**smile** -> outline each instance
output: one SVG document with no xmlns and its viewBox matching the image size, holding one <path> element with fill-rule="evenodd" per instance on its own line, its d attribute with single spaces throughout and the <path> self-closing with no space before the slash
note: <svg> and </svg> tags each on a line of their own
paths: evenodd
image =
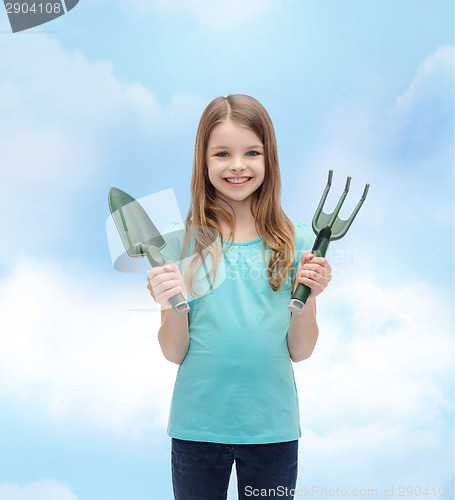
<svg viewBox="0 0 455 500">
<path fill-rule="evenodd" d="M 242 186 L 247 184 L 252 178 L 253 177 L 244 177 L 240 178 L 224 178 L 224 180 L 228 183 L 232 185 L 238 186 Z"/>
</svg>

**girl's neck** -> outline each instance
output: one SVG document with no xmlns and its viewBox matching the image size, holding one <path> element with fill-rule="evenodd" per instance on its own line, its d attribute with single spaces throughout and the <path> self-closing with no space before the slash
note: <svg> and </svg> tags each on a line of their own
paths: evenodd
<svg viewBox="0 0 455 500">
<path fill-rule="evenodd" d="M 234 211 L 236 222 L 235 221 L 234 236 L 233 241 L 236 242 L 250 241 L 258 237 L 255 225 L 255 219 L 252 213 L 250 203 L 241 203 L 235 204 L 230 201 L 231 208 L 222 202 L 222 206 L 228 210 L 232 215 L 232 208 Z M 229 239 L 230 231 L 228 224 L 224 219 L 220 219 L 220 221 L 222 232 L 222 238 L 225 240 Z"/>
</svg>

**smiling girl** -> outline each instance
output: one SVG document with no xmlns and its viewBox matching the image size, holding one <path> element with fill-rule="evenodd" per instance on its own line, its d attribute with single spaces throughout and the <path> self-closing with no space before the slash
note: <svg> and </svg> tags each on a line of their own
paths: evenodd
<svg viewBox="0 0 455 500">
<path fill-rule="evenodd" d="M 315 237 L 308 225 L 292 223 L 282 210 L 280 198 L 281 183 L 274 127 L 267 112 L 256 99 L 245 95 L 232 95 L 214 99 L 203 112 L 197 132 L 191 187 L 191 205 L 185 222 L 174 226 L 186 229 L 181 257 L 186 255 L 192 233 L 196 241 L 193 263 L 200 265 L 195 256 L 212 254 L 213 264 L 209 274 L 215 276 L 220 257 L 224 257 L 225 279 L 219 285 L 191 302 L 191 310 L 187 316 L 177 316 L 167 300 L 181 291 L 186 297 L 195 293 L 192 284 L 193 273 L 187 265 L 182 272 L 173 260 L 168 260 L 165 266 L 151 268 L 148 273 L 148 288 L 154 299 L 162 308 L 162 321 L 158 336 L 163 355 L 169 360 L 179 365 L 169 417 L 168 434 L 171 438 L 173 490 L 176 500 L 226 500 L 232 465 L 236 464 L 239 499 L 250 498 L 253 490 L 259 491 L 262 498 L 294 497 L 298 466 L 298 440 L 301 436 L 298 398 L 292 363 L 301 361 L 311 356 L 318 337 L 315 297 L 325 289 L 331 278 L 331 268 L 325 258 L 315 257 L 309 252 Z M 311 292 L 301 315 L 293 315 L 287 308 L 293 291 L 299 282 L 310 287 Z M 210 228 L 218 238 L 220 251 L 208 241 L 198 228 Z"/>
</svg>

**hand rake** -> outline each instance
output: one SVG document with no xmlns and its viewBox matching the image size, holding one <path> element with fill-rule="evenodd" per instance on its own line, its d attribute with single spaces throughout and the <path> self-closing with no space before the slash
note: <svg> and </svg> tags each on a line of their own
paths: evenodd
<svg viewBox="0 0 455 500">
<path fill-rule="evenodd" d="M 328 215 L 322 211 L 325 202 L 331 185 L 333 170 L 329 171 L 328 181 L 317 209 L 312 221 L 312 228 L 317 237 L 311 252 L 316 257 L 325 257 L 330 241 L 341 239 L 347 232 L 359 210 L 366 198 L 370 185 L 366 184 L 363 194 L 361 198 L 350 217 L 346 221 L 337 217 L 343 203 L 350 187 L 351 177 L 347 177 L 346 185 L 343 193 L 333 213 Z M 308 286 L 299 283 L 296 288 L 292 296 L 288 308 L 294 313 L 301 314 L 311 290 Z"/>
</svg>

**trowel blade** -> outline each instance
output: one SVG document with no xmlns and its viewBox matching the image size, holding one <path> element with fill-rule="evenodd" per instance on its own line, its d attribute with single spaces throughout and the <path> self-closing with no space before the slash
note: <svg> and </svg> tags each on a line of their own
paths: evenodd
<svg viewBox="0 0 455 500">
<path fill-rule="evenodd" d="M 166 244 L 166 242 L 144 209 L 138 201 L 125 192 L 117 188 L 112 187 L 109 192 L 108 200 L 111 213 L 125 248 L 129 256 L 134 257 L 141 257 L 145 255 L 138 243 L 152 245 L 161 250 Z"/>
</svg>

